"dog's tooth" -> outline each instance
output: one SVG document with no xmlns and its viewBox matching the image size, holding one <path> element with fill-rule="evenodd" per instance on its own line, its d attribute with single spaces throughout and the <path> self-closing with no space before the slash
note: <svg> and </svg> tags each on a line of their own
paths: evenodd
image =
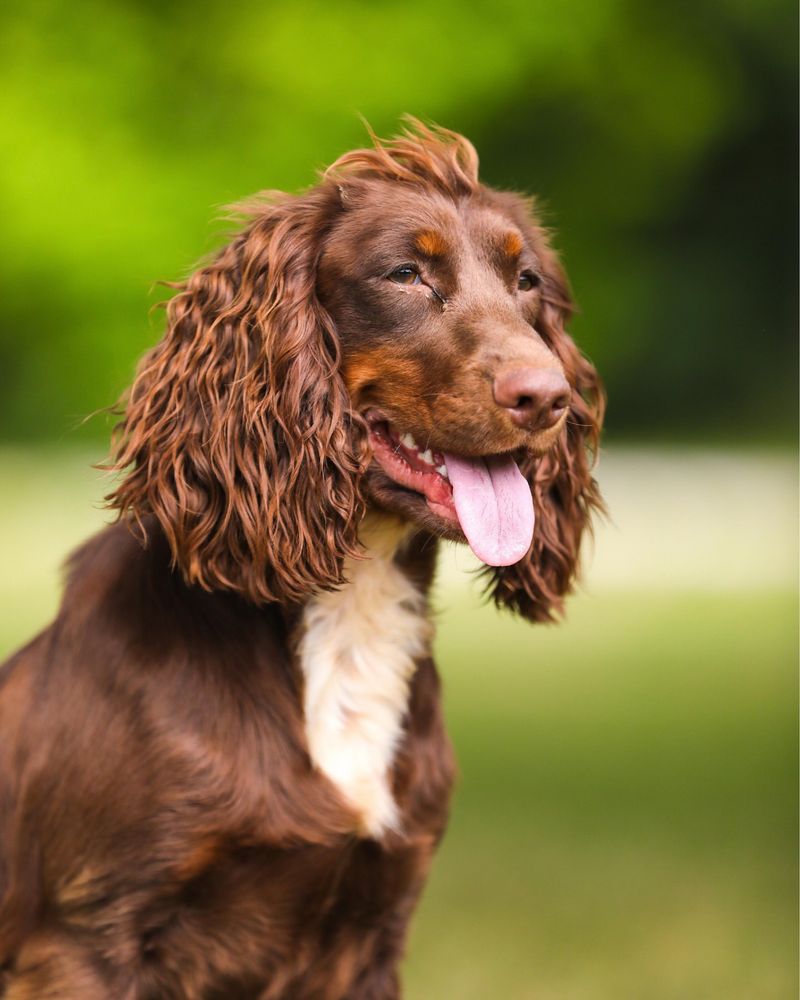
<svg viewBox="0 0 800 1000">
<path fill-rule="evenodd" d="M 400 440 L 403 445 L 410 450 L 415 450 L 417 446 L 413 436 L 408 433 L 406 433 L 401 436 Z"/>
<path fill-rule="evenodd" d="M 432 453 L 429 449 L 419 454 L 419 458 L 424 462 L 428 464 L 433 465 L 433 457 Z"/>
<path fill-rule="evenodd" d="M 436 470 L 443 478 L 448 479 L 446 465 L 443 464 L 436 467 Z"/>
</svg>

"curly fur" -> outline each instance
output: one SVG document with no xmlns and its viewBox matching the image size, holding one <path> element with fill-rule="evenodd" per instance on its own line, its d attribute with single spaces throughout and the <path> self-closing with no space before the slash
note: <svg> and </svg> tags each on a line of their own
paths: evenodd
<svg viewBox="0 0 800 1000">
<path fill-rule="evenodd" d="M 125 417 L 118 429 L 114 469 L 130 471 L 108 499 L 111 506 L 133 517 L 140 529 L 146 514 L 154 514 L 187 581 L 211 590 L 219 588 L 237 591 L 255 602 L 301 600 L 316 588 L 341 584 L 343 561 L 357 551 L 357 527 L 365 509 L 358 482 L 368 457 L 363 426 L 353 414 L 338 370 L 339 346 L 333 325 L 314 295 L 315 270 L 320 238 L 333 213 L 329 186 L 304 196 L 248 204 L 243 210 L 252 216 L 249 226 L 208 265 L 196 271 L 167 306 L 167 333 L 141 363 L 127 401 Z"/>
</svg>

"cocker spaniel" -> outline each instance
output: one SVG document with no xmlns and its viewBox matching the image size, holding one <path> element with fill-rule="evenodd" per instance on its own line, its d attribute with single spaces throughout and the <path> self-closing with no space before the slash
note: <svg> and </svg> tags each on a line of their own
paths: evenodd
<svg viewBox="0 0 800 1000">
<path fill-rule="evenodd" d="M 58 618 L 0 670 L 0 983 L 4 1000 L 237 1000 L 388 1000 L 399 996 L 398 964 L 408 923 L 445 826 L 454 767 L 442 717 L 428 597 L 439 539 L 466 541 L 483 564 L 495 601 L 536 622 L 552 617 L 575 576 L 581 537 L 600 498 L 589 468 L 602 421 L 603 395 L 598 376 L 565 331 L 571 304 L 565 277 L 528 200 L 481 185 L 475 149 L 460 135 L 414 123 L 401 137 L 344 155 L 303 195 L 265 194 L 244 205 L 245 227 L 180 287 L 167 306 L 167 333 L 140 363 L 113 446 L 118 483 L 108 499 L 119 518 L 73 554 Z"/>
</svg>

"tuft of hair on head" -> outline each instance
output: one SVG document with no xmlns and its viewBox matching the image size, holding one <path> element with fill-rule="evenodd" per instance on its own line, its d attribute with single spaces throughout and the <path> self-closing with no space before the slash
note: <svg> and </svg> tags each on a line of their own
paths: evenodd
<svg viewBox="0 0 800 1000">
<path fill-rule="evenodd" d="M 474 194 L 479 187 L 478 172 L 478 155 L 473 145 L 459 133 L 406 115 L 403 120 L 407 123 L 400 134 L 390 139 L 380 139 L 365 121 L 365 126 L 373 147 L 353 150 L 340 157 L 324 171 L 323 177 L 338 182 L 352 178 L 369 178 L 399 182 L 416 186 L 432 187 L 453 199 Z"/>
</svg>

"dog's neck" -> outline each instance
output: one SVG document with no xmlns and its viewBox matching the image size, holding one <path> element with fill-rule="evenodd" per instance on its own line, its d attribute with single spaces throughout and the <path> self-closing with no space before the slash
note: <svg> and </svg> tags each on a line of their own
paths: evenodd
<svg viewBox="0 0 800 1000">
<path fill-rule="evenodd" d="M 399 818 L 391 787 L 391 771 L 395 753 L 402 736 L 411 680 L 418 661 L 429 654 L 433 633 L 425 587 L 412 580 L 396 559 L 407 545 L 414 528 L 394 517 L 372 513 L 363 522 L 359 537 L 366 551 L 362 559 L 349 560 L 344 570 L 348 583 L 339 589 L 317 595 L 303 608 L 298 654 L 304 677 L 304 709 L 308 747 L 313 764 L 333 782 L 350 806 L 358 813 L 361 834 L 377 836 L 389 829 L 399 829 Z"/>
</svg>

